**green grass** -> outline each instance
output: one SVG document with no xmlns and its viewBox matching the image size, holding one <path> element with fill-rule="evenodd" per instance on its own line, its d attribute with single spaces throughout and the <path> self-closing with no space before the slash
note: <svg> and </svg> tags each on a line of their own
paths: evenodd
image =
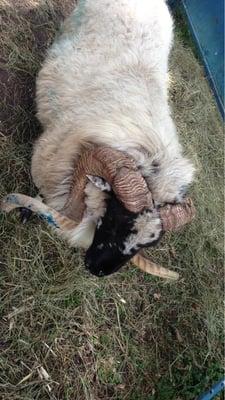
<svg viewBox="0 0 225 400">
<path fill-rule="evenodd" d="M 69 248 L 51 233 L 45 224 L 34 218 L 26 227 L 20 224 L 16 213 L 0 217 L 0 400 L 32 400 L 37 399 L 78 400 L 193 400 L 223 375 L 223 297 L 224 293 L 223 282 L 223 134 L 222 123 L 202 69 L 196 60 L 182 30 L 179 19 L 176 40 L 171 59 L 171 82 L 170 95 L 174 118 L 187 154 L 194 160 L 198 171 L 196 181 L 190 191 L 197 209 L 197 219 L 181 232 L 170 234 L 151 252 L 151 257 L 159 263 L 179 272 L 182 279 L 175 283 L 169 283 L 141 272 L 129 264 L 116 274 L 108 278 L 99 279 L 89 275 L 84 269 L 82 252 Z M 35 0 L 17 1 L 1 0 L 0 5 L 2 20 L 0 36 L 0 86 L 1 92 L 0 119 L 2 124 L 0 138 L 0 197 L 13 190 L 33 195 L 35 191 L 30 174 L 30 163 L 33 143 L 41 129 L 35 118 L 35 103 L 34 99 L 35 77 L 50 43 L 62 19 L 68 12 L 72 2 Z M 42 367 L 48 373 L 44 380 Z"/>
<path fill-rule="evenodd" d="M 191 48 L 192 51 L 196 58 L 200 61 L 199 53 L 193 40 L 193 37 L 189 29 L 187 19 L 186 21 L 184 10 L 182 5 L 177 5 L 173 10 L 176 22 L 175 27 L 175 31 L 178 37 L 182 42 L 184 46 Z"/>
</svg>

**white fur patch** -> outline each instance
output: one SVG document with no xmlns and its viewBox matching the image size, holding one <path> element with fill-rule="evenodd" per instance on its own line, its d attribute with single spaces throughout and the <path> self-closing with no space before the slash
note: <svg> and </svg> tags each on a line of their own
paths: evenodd
<svg viewBox="0 0 225 400">
<path fill-rule="evenodd" d="M 138 233 L 133 233 L 128 237 L 124 243 L 124 247 L 122 250 L 123 254 L 130 255 L 132 248 L 137 250 L 140 245 L 144 245 L 149 244 L 156 241 L 160 236 L 162 229 L 161 221 L 159 215 L 157 211 L 151 212 L 147 211 L 142 214 L 138 216 L 135 223 L 134 228 Z"/>
<path fill-rule="evenodd" d="M 102 191 L 108 191 L 108 193 L 111 189 L 111 187 L 108 182 L 107 182 L 102 178 L 97 176 L 91 175 L 86 175 L 89 180 L 98 188 Z"/>
<path fill-rule="evenodd" d="M 84 218 L 80 224 L 74 229 L 69 231 L 63 232 L 63 237 L 69 242 L 70 246 L 74 247 L 78 247 L 86 249 L 91 245 L 94 237 L 96 225 L 94 221 L 89 218 Z"/>
</svg>

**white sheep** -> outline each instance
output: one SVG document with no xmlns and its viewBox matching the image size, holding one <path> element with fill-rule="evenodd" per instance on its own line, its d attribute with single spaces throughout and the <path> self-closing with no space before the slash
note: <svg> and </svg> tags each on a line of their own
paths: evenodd
<svg viewBox="0 0 225 400">
<path fill-rule="evenodd" d="M 80 0 L 72 15 L 66 20 L 60 33 L 51 47 L 37 78 L 37 115 L 43 127 L 43 132 L 35 145 L 32 160 L 32 177 L 46 204 L 58 211 L 63 210 L 67 204 L 73 180 L 74 170 L 83 150 L 94 145 L 105 146 L 124 152 L 134 159 L 151 192 L 155 206 L 182 201 L 185 189 L 193 181 L 194 167 L 183 155 L 168 103 L 168 59 L 173 39 L 173 22 L 165 0 Z M 72 245 L 87 248 L 92 244 L 97 224 L 98 228 L 105 213 L 107 196 L 106 183 L 100 179 L 89 177 L 93 181 L 88 183 L 85 189 L 85 196 L 86 211 L 81 222 L 65 236 Z M 126 243 L 119 245 L 117 239 L 117 252 L 125 252 L 124 248 L 129 247 L 129 258 L 140 248 L 158 240 L 161 234 L 160 220 L 156 210 L 143 223 L 143 215 L 136 217 L 135 223 L 126 232 Z M 138 235 L 138 242 L 134 240 L 134 225 Z M 113 202 L 114 217 L 117 210 Z M 104 185 L 101 190 L 95 186 Z"/>
</svg>

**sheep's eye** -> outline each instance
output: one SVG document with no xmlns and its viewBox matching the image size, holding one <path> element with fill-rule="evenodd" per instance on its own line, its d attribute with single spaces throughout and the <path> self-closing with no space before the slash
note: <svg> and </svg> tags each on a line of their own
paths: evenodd
<svg viewBox="0 0 225 400">
<path fill-rule="evenodd" d="M 152 164 L 153 169 L 153 173 L 157 173 L 159 171 L 160 163 L 157 161 L 153 161 Z"/>
<path fill-rule="evenodd" d="M 152 164 L 153 167 L 158 168 L 160 164 L 159 163 L 158 161 L 153 161 Z"/>
</svg>

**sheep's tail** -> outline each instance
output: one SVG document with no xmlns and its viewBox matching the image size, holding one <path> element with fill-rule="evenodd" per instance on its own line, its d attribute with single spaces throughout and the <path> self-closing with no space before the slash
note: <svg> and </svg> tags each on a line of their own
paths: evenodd
<svg viewBox="0 0 225 400">
<path fill-rule="evenodd" d="M 142 254 L 142 252 L 140 252 L 134 256 L 131 261 L 135 265 L 143 271 L 152 275 L 154 275 L 163 278 L 173 280 L 178 280 L 179 276 L 180 275 L 176 272 L 172 271 L 168 269 L 156 264 Z"/>
</svg>

